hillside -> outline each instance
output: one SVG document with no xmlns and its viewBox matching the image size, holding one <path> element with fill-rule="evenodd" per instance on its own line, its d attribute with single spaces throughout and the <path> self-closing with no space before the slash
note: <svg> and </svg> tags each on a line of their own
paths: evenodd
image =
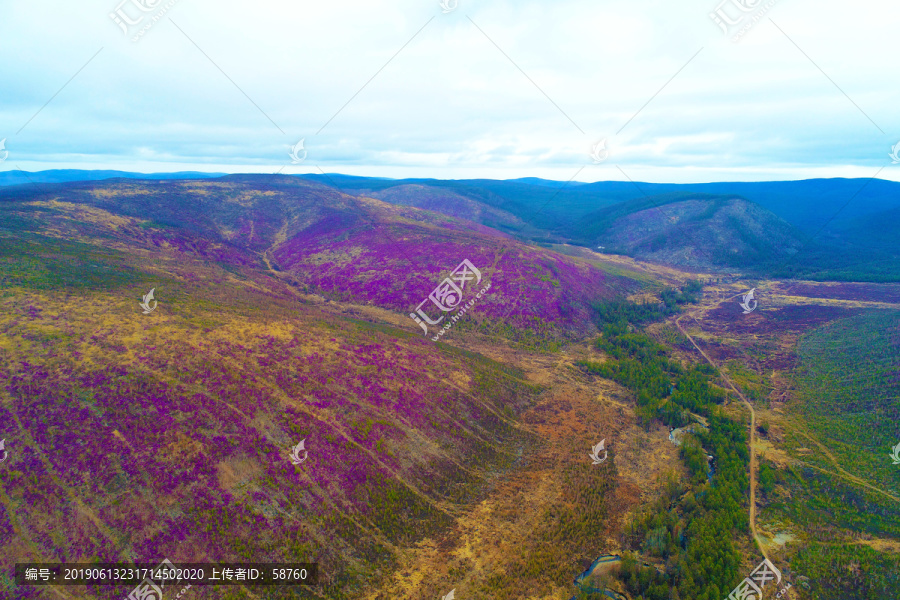
<svg viewBox="0 0 900 600">
<path fill-rule="evenodd" d="M 898 248 L 898 240 L 900 240 L 900 207 L 897 207 L 854 219 L 847 222 L 840 228 L 839 234 L 855 246 L 869 248 L 873 250 L 888 253 L 893 256 L 900 255 L 900 248 Z"/>
<path fill-rule="evenodd" d="M 787 223 L 768 211 L 744 199 L 722 196 L 672 194 L 666 196 L 628 201 L 593 213 L 582 220 L 576 230 L 582 237 L 610 252 L 617 252 L 660 263 L 707 269 L 741 269 L 758 272 L 778 261 L 787 260 L 802 247 L 802 236 Z"/>
<path fill-rule="evenodd" d="M 592 183 L 551 181 L 532 178 L 501 181 L 493 180 L 462 180 L 446 181 L 423 179 L 396 180 L 332 175 L 304 175 L 308 179 L 324 183 L 334 182 L 349 193 L 359 189 L 385 190 L 392 187 L 411 184 L 439 187 L 508 211 L 522 218 L 527 218 L 523 213 L 535 214 L 543 205 L 543 214 L 560 223 L 570 223 L 608 205 L 663 194 L 704 194 L 738 196 L 760 205 L 810 235 L 824 226 L 837 229 L 847 222 L 882 211 L 900 207 L 900 181 L 834 178 L 790 181 L 693 183 L 681 184 L 616 181 L 600 181 Z"/>
<path fill-rule="evenodd" d="M 676 236 L 661 235 L 645 241 L 656 249 L 640 248 L 634 253 L 627 249 L 647 232 L 632 231 L 632 242 L 619 244 L 620 250 L 636 257 L 659 257 L 671 264 L 717 269 L 737 267 L 774 277 L 854 281 L 900 282 L 900 237 L 878 234 L 886 229 L 882 217 L 893 223 L 895 211 L 900 207 L 900 182 L 856 179 L 822 179 L 798 181 L 691 184 L 662 184 L 625 182 L 565 183 L 531 178 L 505 181 L 475 180 L 448 181 L 371 179 L 358 177 L 309 175 L 304 177 L 356 194 L 376 194 L 390 202 L 430 206 L 432 210 L 457 215 L 462 204 L 471 203 L 468 213 L 478 222 L 499 228 L 512 235 L 544 244 L 576 244 L 595 248 L 599 244 L 597 235 L 612 215 L 657 203 L 666 204 L 681 197 L 739 199 L 756 205 L 756 209 L 745 208 L 729 218 L 723 212 L 715 225 L 717 239 L 700 240 L 699 228 L 692 234 L 704 248 L 693 256 L 685 253 L 683 232 Z M 789 261 L 773 247 L 782 242 L 803 254 Z M 505 220 L 490 216 L 493 209 L 502 211 Z M 448 202 L 430 201 L 445 196 L 453 198 Z M 404 189 L 397 197 L 392 190 Z M 520 223 L 507 217 L 512 214 Z M 794 231 L 784 228 L 787 222 Z"/>
<path fill-rule="evenodd" d="M 456 192 L 438 187 L 415 184 L 409 184 L 392 187 L 379 191 L 358 190 L 362 194 L 395 205 L 408 206 L 428 210 L 482 224 L 498 230 L 519 231 L 526 227 L 525 223 L 513 214 L 500 210 Z"/>
<path fill-rule="evenodd" d="M 900 441 L 900 369 L 897 364 L 900 344 L 900 313 L 893 311 L 880 311 L 835 321 L 804 336 L 798 345 L 798 354 L 801 361 L 798 380 L 805 419 L 826 438 L 830 451 L 852 466 L 853 472 L 900 496 L 900 471 L 889 468 L 884 459 L 885 450 Z"/>
<path fill-rule="evenodd" d="M 104 276 L 81 287 L 53 285 L 55 278 L 31 279 L 43 289 L 4 285 L 0 307 L 2 338 L 0 430 L 11 456 L 0 472 L 0 568 L 8 574 L 13 562 L 44 561 L 173 562 L 246 561 L 319 562 L 325 598 L 349 598 L 397 563 L 399 548 L 445 529 L 468 499 L 482 496 L 488 484 L 508 468 L 530 436 L 516 424 L 516 417 L 538 392 L 492 361 L 447 350 L 396 328 L 382 328 L 301 304 L 271 280 L 267 291 L 255 289 L 266 280 L 250 281 L 198 259 L 142 257 L 102 254 L 80 244 L 37 248 L 30 269 L 105 266 Z M 123 598 L 122 590 L 65 588 L 68 598 Z M 144 316 L 136 303 L 154 285 L 158 309 Z M 304 439 L 309 458 L 295 467 L 288 458 L 292 447 Z M 218 598 L 236 597 L 237 587 Z"/>
<path fill-rule="evenodd" d="M 609 276 L 586 262 L 525 245 L 477 224 L 425 211 L 347 196 L 327 187 L 290 177 L 235 176 L 216 180 L 168 181 L 119 180 L 5 188 L 0 194 L 0 431 L 10 455 L 0 471 L 0 590 L 13 589 L 6 574 L 16 561 L 204 562 L 223 561 L 319 562 L 322 579 L 315 592 L 305 587 L 288 597 L 359 598 L 371 586 L 391 587 L 411 548 L 464 526 L 463 519 L 537 453 L 559 452 L 546 444 L 588 445 L 597 426 L 610 429 L 611 413 L 597 410 L 586 420 L 571 414 L 572 428 L 538 436 L 539 404 L 557 400 L 513 362 L 487 357 L 477 349 L 511 347 L 514 356 L 595 334 L 592 302 L 637 288 L 633 279 Z M 547 471 L 546 480 L 561 491 L 545 494 L 524 533 L 542 527 L 546 535 L 561 535 L 541 524 L 545 510 L 585 522 L 620 513 L 635 499 L 632 488 L 616 481 L 614 468 L 581 472 L 577 486 L 560 482 L 574 468 Z M 409 315 L 466 258 L 491 290 L 435 345 Z M 561 536 L 542 586 L 567 586 L 576 564 L 596 551 L 591 536 Z M 431 596 L 444 595 L 459 574 L 445 564 L 436 579 L 418 585 Z M 64 598 L 120 598 L 129 590 L 64 588 Z M 568 411 L 586 412 L 591 392 L 567 393 Z M 309 459 L 294 465 L 288 455 L 302 439 Z M 138 303 L 153 288 L 152 311 L 144 315 Z M 246 597 L 239 587 L 218 591 L 216 598 Z M 589 499 L 590 514 L 570 508 L 575 499 Z M 18 598 L 43 598 L 43 592 L 18 590 Z M 287 597 L 269 588 L 266 598 Z M 614 533 L 615 520 L 600 525 Z"/>
<path fill-rule="evenodd" d="M 680 184 L 616 181 L 600 181 L 592 183 L 552 181 L 535 178 L 500 180 L 475 179 L 471 180 L 395 179 L 327 174 L 309 174 L 296 177 L 325 185 L 336 187 L 347 193 L 389 198 L 394 188 L 406 187 L 407 191 L 397 194 L 402 203 L 413 205 L 420 201 L 414 191 L 421 190 L 433 196 L 443 194 L 464 198 L 504 212 L 524 221 L 531 221 L 536 215 L 542 215 L 541 229 L 557 230 L 601 208 L 630 200 L 666 194 L 705 194 L 741 197 L 760 205 L 809 235 L 824 227 L 827 232 L 838 232 L 859 220 L 881 212 L 900 208 L 900 181 L 834 178 L 788 181 L 695 183 Z M 219 177 L 223 174 L 186 172 L 146 174 L 114 171 L 52 170 L 28 173 L 12 170 L 0 173 L 0 186 L 70 182 L 116 178 L 143 179 L 194 179 Z"/>
<path fill-rule="evenodd" d="M 703 242 L 713 249 L 724 243 L 744 252 L 710 256 L 706 262 L 697 256 L 686 256 L 678 237 L 659 237 L 652 242 L 671 246 L 632 256 L 664 256 L 680 265 L 718 269 L 733 265 L 772 277 L 823 280 L 900 282 L 900 238 L 891 234 L 900 204 L 900 183 L 881 180 L 847 179 L 820 179 L 796 181 L 669 184 L 618 182 L 561 182 L 530 178 L 501 181 L 483 180 L 388 179 L 330 174 L 312 174 L 292 177 L 360 198 L 375 198 L 396 206 L 415 207 L 476 223 L 524 240 L 543 244 L 574 244 L 597 248 L 597 217 L 603 222 L 605 209 L 625 210 L 649 198 L 666 203 L 668 198 L 741 198 L 762 208 L 764 212 L 744 210 L 733 224 L 726 218 L 716 224 L 719 239 Z M 216 178 L 214 174 L 171 173 L 148 176 L 110 171 L 47 171 L 28 174 L 15 171 L 0 174 L 0 186 L 18 185 L 114 178 L 153 179 Z M 775 237 L 763 234 L 773 223 L 772 214 L 796 228 L 786 240 L 791 248 L 798 237 L 803 241 L 798 259 L 772 261 L 771 246 L 784 232 L 782 222 Z"/>
<path fill-rule="evenodd" d="M 522 244 L 493 229 L 467 221 L 409 207 L 398 207 L 373 199 L 348 196 L 334 189 L 295 178 L 246 175 L 199 181 L 113 181 L 13 187 L 0 190 L 0 210 L 4 211 L 7 227 L 24 233 L 77 240 L 124 252 L 163 251 L 250 269 L 245 275 L 255 279 L 262 273 L 275 273 L 305 293 L 314 293 L 331 299 L 370 304 L 409 315 L 444 278 L 465 259 L 482 271 L 493 292 L 478 306 L 478 327 L 509 328 L 509 334 L 534 336 L 535 330 L 555 339 L 562 331 L 579 336 L 592 331 L 591 302 L 636 288 L 633 280 L 605 274 L 585 261 L 564 258 L 554 252 Z M 548 324 L 561 327 L 550 334 Z M 417 323 L 410 319 L 411 330 L 418 330 Z"/>
<path fill-rule="evenodd" d="M 575 246 L 538 247 L 463 217 L 484 218 L 481 205 L 447 194 L 457 216 L 340 191 L 302 178 L 248 175 L 200 180 L 117 180 L 10 187 L 0 190 L 0 433 L 10 457 L 0 467 L 0 590 L 19 598 L 123 598 L 130 589 L 61 587 L 58 595 L 14 587 L 7 573 L 16 561 L 317 561 L 321 585 L 299 589 L 193 588 L 198 598 L 416 599 L 440 597 L 555 600 L 591 590 L 664 600 L 676 589 L 681 597 L 719 599 L 758 563 L 757 551 L 767 552 L 800 590 L 798 573 L 816 575 L 807 588 L 830 600 L 855 589 L 885 590 L 890 577 L 837 572 L 825 580 L 833 561 L 894 569 L 896 476 L 884 462 L 894 427 L 889 418 L 874 430 L 859 410 L 895 411 L 890 390 L 874 399 L 864 381 L 842 375 L 852 362 L 888 384 L 895 380 L 893 318 L 834 320 L 872 309 L 897 309 L 898 286 L 756 281 L 759 309 L 744 315 L 736 300 L 750 283 L 665 266 L 661 249 L 677 248 L 685 265 L 701 259 L 683 241 L 691 235 L 714 256 L 734 247 L 760 263 L 794 232 L 757 205 L 735 197 L 675 194 L 619 204 L 584 220 L 586 230 L 660 261 L 652 263 Z M 668 427 L 683 427 L 697 418 L 711 428 L 673 445 Z M 869 427 L 880 435 L 863 456 L 854 450 Z M 420 309 L 443 324 L 423 327 L 409 316 Z M 756 408 L 760 432 L 748 431 L 744 406 Z M 604 462 L 593 464 L 586 453 L 604 439 Z M 622 555 L 620 567 L 594 567 L 604 555 Z M 461 316 L 436 308 L 440 302 L 467 309 Z M 303 459 L 294 465 L 290 451 L 303 440 Z M 139 303 L 152 288 L 149 313 Z M 873 535 L 865 548 L 853 540 Z M 777 542 L 790 533 L 798 544 Z"/>
</svg>

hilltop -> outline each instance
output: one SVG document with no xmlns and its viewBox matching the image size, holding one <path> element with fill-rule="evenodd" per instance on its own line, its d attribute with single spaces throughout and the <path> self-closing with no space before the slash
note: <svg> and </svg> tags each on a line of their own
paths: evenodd
<svg viewBox="0 0 900 600">
<path fill-rule="evenodd" d="M 524 324 L 554 324 L 576 336 L 592 331 L 591 302 L 636 289 L 635 281 L 605 273 L 589 262 L 569 258 L 516 240 L 496 230 L 465 219 L 363 197 L 349 196 L 327 186 L 287 176 L 241 175 L 208 180 L 166 181 L 114 180 L 0 188 L 0 206 L 10 229 L 28 238 L 77 240 L 132 254 L 139 251 L 202 259 L 245 269 L 244 275 L 256 279 L 266 273 L 306 293 L 410 314 L 451 271 L 465 259 L 480 270 L 493 289 L 489 298 L 479 304 L 478 314 L 491 320 L 493 328 L 508 325 L 523 331 Z M 410 319 L 413 331 L 419 327 Z"/>
<path fill-rule="evenodd" d="M 577 230 L 582 238 L 604 247 L 605 251 L 616 252 L 655 262 L 704 269 L 738 269 L 746 271 L 761 271 L 779 261 L 787 260 L 803 247 L 803 236 L 787 222 L 756 204 L 741 198 L 695 194 L 670 194 L 623 202 L 588 215 L 579 222 Z"/>
</svg>

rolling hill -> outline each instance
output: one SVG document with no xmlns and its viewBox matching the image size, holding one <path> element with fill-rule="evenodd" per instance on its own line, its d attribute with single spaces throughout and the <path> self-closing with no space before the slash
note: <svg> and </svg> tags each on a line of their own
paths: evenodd
<svg viewBox="0 0 900 600">
<path fill-rule="evenodd" d="M 0 597 L 46 598 L 46 589 L 15 586 L 7 574 L 16 561 L 316 562 L 322 578 L 314 588 L 192 588 L 198 598 L 420 599 L 445 597 L 452 588 L 464 599 L 566 598 L 591 588 L 664 600 L 677 588 L 681 597 L 719 599 L 757 564 L 754 536 L 746 531 L 754 505 L 767 538 L 815 522 L 788 551 L 766 544 L 778 564 L 815 576 L 810 588 L 830 600 L 856 589 L 887 590 L 890 575 L 869 575 L 864 589 L 856 572 L 830 571 L 834 559 L 896 573 L 890 538 L 897 531 L 890 491 L 870 485 L 865 499 L 831 454 L 813 455 L 796 438 L 816 424 L 845 455 L 865 432 L 865 420 L 852 415 L 870 409 L 869 382 L 843 376 L 850 363 L 866 364 L 866 338 L 853 338 L 857 331 L 877 332 L 878 358 L 867 371 L 894 382 L 892 318 L 828 323 L 854 311 L 896 305 L 897 286 L 759 282 L 759 309 L 744 315 L 735 301 L 745 281 L 687 285 L 693 274 L 661 263 L 751 271 L 804 242 L 796 228 L 740 196 L 681 192 L 624 201 L 586 212 L 566 233 L 654 260 L 652 264 L 572 246 L 550 248 L 522 240 L 517 212 L 495 207 L 503 182 L 485 185 L 474 199 L 453 182 L 404 184 L 359 178 L 357 194 L 299 176 L 235 175 L 218 178 L 174 180 L 124 179 L 10 186 L 0 189 L 0 435 L 10 456 L 0 466 Z M 52 598 L 123 598 L 130 589 L 61 587 Z M 666 426 L 681 427 L 699 415 L 711 429 L 677 448 Z M 741 387 L 765 419 L 765 433 L 750 432 L 735 393 Z M 815 326 L 824 328 L 799 342 L 804 373 L 791 380 L 791 342 Z M 885 460 L 893 425 L 887 420 L 871 455 Z M 886 466 L 859 460 L 861 475 L 895 487 L 896 479 L 874 479 Z M 759 454 L 761 494 L 749 497 L 753 448 Z M 532 201 L 563 186 L 523 180 Z M 840 418 L 805 418 L 803 411 L 838 411 L 846 396 L 854 400 Z M 620 574 L 606 570 L 596 558 L 621 553 Z M 810 394 L 800 411 L 789 400 L 794 383 Z M 586 452 L 605 440 L 604 462 L 592 464 Z M 872 548 L 857 548 L 860 534 L 877 536 Z M 443 323 L 420 327 L 417 310 Z M 303 441 L 303 461 L 291 460 L 291 451 Z M 876 405 L 891 409 L 889 389 Z M 855 339 L 846 353 L 835 343 Z"/>
<path fill-rule="evenodd" d="M 435 211 L 457 214 L 466 203 L 460 196 L 475 204 L 464 210 L 477 221 L 497 227 L 514 236 L 544 244 L 575 244 L 593 248 L 604 243 L 596 236 L 611 215 L 691 197 L 698 199 L 739 199 L 745 203 L 744 208 L 726 218 L 727 211 L 718 213 L 715 238 L 700 239 L 699 229 L 686 237 L 683 223 L 676 235 L 667 235 L 662 231 L 639 249 L 629 250 L 631 243 L 612 242 L 623 252 L 636 257 L 649 257 L 692 268 L 740 268 L 765 276 L 848 281 L 900 281 L 900 238 L 881 235 L 868 236 L 868 229 L 883 230 L 882 215 L 890 221 L 900 205 L 900 183 L 885 180 L 833 179 L 775 182 L 748 182 L 696 184 L 659 184 L 622 182 L 570 183 L 539 180 L 532 178 L 506 181 L 472 180 L 451 181 L 366 179 L 357 177 L 312 175 L 303 177 L 335 186 L 352 194 L 378 194 L 387 201 L 395 201 L 391 191 L 404 187 L 401 203 L 430 206 Z M 704 250 L 685 254 L 685 244 L 691 235 Z M 520 220 L 498 221 L 490 212 L 493 208 Z M 633 229 L 629 234 L 635 241 L 644 234 Z M 775 247 L 784 243 L 785 254 Z M 432 199 L 453 198 L 444 203 Z"/>
<path fill-rule="evenodd" d="M 241 175 L 201 181 L 151 181 L 119 180 L 5 188 L 0 191 L 0 208 L 9 227 L 32 235 L 64 237 L 126 252 L 162 250 L 251 270 L 255 278 L 262 272 L 278 274 L 307 293 L 409 313 L 417 307 L 453 268 L 468 259 L 493 287 L 489 298 L 479 304 L 478 313 L 495 327 L 512 327 L 523 333 L 535 331 L 524 324 L 552 324 L 579 335 L 593 330 L 590 302 L 635 288 L 633 281 L 608 275 L 583 261 L 568 259 L 539 247 L 525 245 L 495 230 L 463 219 L 344 194 L 330 187 L 287 176 Z"/>
<path fill-rule="evenodd" d="M 592 212 L 613 204 L 645 197 L 676 193 L 724 195 L 740 197 L 760 205 L 809 235 L 822 229 L 838 231 L 861 218 L 900 207 L 900 182 L 876 179 L 850 179 L 842 178 L 760 182 L 725 182 L 680 184 L 608 181 L 590 183 L 553 181 L 536 178 L 504 180 L 475 180 L 396 179 L 328 174 L 308 174 L 297 177 L 337 188 L 346 193 L 379 197 L 394 188 L 413 185 L 426 194 L 437 195 L 442 193 L 465 198 L 505 212 L 528 223 L 541 214 L 541 229 L 554 229 L 568 225 Z M 0 186 L 23 185 L 29 183 L 57 183 L 118 178 L 141 179 L 195 179 L 221 177 L 221 173 L 195 173 L 191 172 L 146 174 L 116 171 L 51 170 L 29 173 L 17 170 L 0 172 Z M 411 206 L 420 201 L 410 188 L 395 196 Z"/>
<path fill-rule="evenodd" d="M 570 183 L 528 178 L 503 181 L 368 178 L 335 174 L 295 176 L 349 195 L 380 199 L 389 204 L 419 208 L 478 223 L 522 240 L 545 244 L 573 244 L 596 248 L 598 224 L 589 223 L 603 210 L 620 204 L 625 211 L 642 201 L 668 203 L 667 198 L 694 196 L 698 198 L 726 197 L 751 202 L 764 210 L 744 210 L 732 227 L 727 219 L 717 223 L 718 241 L 704 240 L 704 244 L 716 249 L 716 243 L 723 243 L 724 256 L 715 251 L 690 257 L 684 255 L 682 245 L 685 235 L 656 237 L 654 255 L 683 266 L 719 269 L 730 264 L 771 276 L 821 280 L 900 281 L 900 244 L 895 236 L 881 233 L 900 207 L 900 184 L 894 181 L 854 179 L 823 179 L 775 182 L 725 182 L 702 184 L 663 184 L 622 182 Z M 103 179 L 113 177 L 167 179 L 198 178 L 202 174 L 176 173 L 149 176 L 121 172 L 49 171 L 28 174 L 12 171 L 0 175 L 0 185 Z M 795 259 L 786 261 L 771 260 L 773 255 L 766 247 L 784 235 L 789 247 L 802 253 Z M 765 240 L 773 215 L 791 225 L 797 231 L 785 235 L 783 222 L 777 226 L 779 233 Z M 671 248 L 659 247 L 670 242 Z"/>
<path fill-rule="evenodd" d="M 623 202 L 593 213 L 581 220 L 576 230 L 581 238 L 604 247 L 605 251 L 616 252 L 660 263 L 707 269 L 737 269 L 759 272 L 777 262 L 790 259 L 803 245 L 802 235 L 789 224 L 758 205 L 740 198 L 680 193 Z"/>
<path fill-rule="evenodd" d="M 308 597 L 355 598 L 399 569 L 408 549 L 449 529 L 521 459 L 544 443 L 521 418 L 546 391 L 513 366 L 444 342 L 483 339 L 527 351 L 596 333 L 591 303 L 637 289 L 635 281 L 607 275 L 586 262 L 527 245 L 478 224 L 427 211 L 348 196 L 326 186 L 291 177 L 233 176 L 214 180 L 118 180 L 6 187 L 0 195 L 0 434 L 11 456 L 0 470 L 0 593 L 13 588 L 5 573 L 23 561 L 192 562 L 226 561 L 319 562 L 322 579 L 317 591 L 267 589 L 266 598 Z M 409 315 L 466 258 L 491 288 L 436 345 Z M 566 494 L 608 495 L 604 502 L 614 502 L 614 471 L 590 471 Z M 568 574 L 572 554 L 591 553 L 588 537 L 563 540 L 554 567 Z M 129 591 L 95 586 L 63 590 L 69 598 L 120 598 Z M 309 459 L 292 465 L 290 451 L 303 440 Z M 437 594 L 454 573 L 448 572 L 423 585 Z M 18 588 L 16 598 L 44 598 L 41 590 Z M 217 598 L 245 597 L 241 588 L 230 588 Z M 150 313 L 138 304 L 153 289 Z"/>
</svg>

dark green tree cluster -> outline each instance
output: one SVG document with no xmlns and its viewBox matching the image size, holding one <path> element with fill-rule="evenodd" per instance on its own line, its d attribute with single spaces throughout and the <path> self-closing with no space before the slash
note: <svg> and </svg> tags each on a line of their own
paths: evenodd
<svg viewBox="0 0 900 600">
<path fill-rule="evenodd" d="M 626 317 L 642 314 L 639 307 L 633 315 L 626 309 L 612 307 L 604 314 L 614 318 L 603 327 L 603 334 L 595 346 L 610 357 L 603 363 L 583 362 L 579 365 L 588 372 L 617 381 L 636 394 L 639 418 L 648 427 L 655 419 L 676 427 L 689 423 L 691 412 L 707 417 L 709 430 L 686 436 L 680 452 L 691 476 L 689 481 L 670 481 L 667 490 L 651 508 L 635 520 L 626 534 L 624 545 L 643 556 L 664 562 L 662 567 L 644 564 L 634 554 L 624 560 L 620 572 L 622 581 L 632 597 L 647 600 L 671 600 L 675 598 L 698 600 L 722 600 L 743 576 L 740 571 L 741 557 L 733 542 L 750 531 L 745 503 L 749 489 L 747 433 L 744 425 L 724 416 L 717 405 L 723 401 L 724 395 L 712 383 L 717 371 L 706 365 L 685 367 L 668 357 L 667 349 L 644 333 L 634 331 Z M 711 468 L 706 454 L 713 456 Z"/>
<path fill-rule="evenodd" d="M 692 435 L 685 435 L 682 443 L 679 449 L 681 459 L 687 467 L 691 475 L 691 484 L 701 484 L 706 480 L 709 467 L 706 453 L 703 449 L 698 438 Z"/>
<path fill-rule="evenodd" d="M 579 363 L 586 371 L 617 382 L 635 392 L 638 404 L 637 413 L 640 423 L 648 428 L 655 418 L 670 426 L 680 427 L 690 422 L 689 411 L 701 412 L 710 404 L 720 404 L 725 397 L 709 383 L 714 373 L 708 365 L 683 368 L 680 363 L 667 357 L 667 348 L 643 333 L 629 332 L 627 323 L 618 321 L 604 326 L 602 336 L 596 341 L 595 346 L 613 359 L 602 363 L 584 362 Z"/>
<path fill-rule="evenodd" d="M 696 303 L 700 297 L 703 285 L 692 279 L 679 290 L 674 288 L 667 288 L 660 292 L 660 303 L 635 303 L 624 300 L 609 300 L 594 303 L 592 307 L 595 315 L 595 322 L 601 327 L 607 324 L 616 323 L 637 325 L 660 320 L 666 317 L 680 312 L 681 304 Z"/>
<path fill-rule="evenodd" d="M 655 505 L 649 514 L 634 525 L 631 535 L 632 549 L 666 560 L 666 569 L 662 572 L 641 565 L 622 569 L 623 582 L 634 597 L 649 600 L 668 600 L 676 597 L 700 600 L 721 600 L 741 577 L 739 570 L 741 558 L 732 540 L 746 534 L 749 530 L 748 515 L 744 503 L 749 488 L 747 438 L 742 425 L 720 415 L 714 405 L 698 405 L 699 412 L 708 414 L 710 424 L 709 432 L 686 436 L 680 453 L 692 476 L 686 488 L 673 487 L 662 503 Z M 714 473 L 708 482 L 707 450 L 714 458 Z"/>
</svg>

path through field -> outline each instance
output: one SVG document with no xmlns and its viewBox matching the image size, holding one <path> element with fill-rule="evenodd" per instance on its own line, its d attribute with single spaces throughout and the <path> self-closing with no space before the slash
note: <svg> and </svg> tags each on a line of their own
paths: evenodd
<svg viewBox="0 0 900 600">
<path fill-rule="evenodd" d="M 719 369 L 717 364 L 703 351 L 681 325 L 680 320 L 685 314 L 674 321 L 679 330 L 692 344 L 698 351 L 717 371 L 749 409 L 750 413 L 749 447 L 750 465 L 749 520 L 751 531 L 755 541 L 764 558 L 770 559 L 762 542 L 759 538 L 756 526 L 756 499 L 757 479 L 756 456 L 754 445 L 754 434 L 756 426 L 756 414 L 752 405 L 725 374 Z M 687 313 L 693 318 L 693 314 Z"/>
<path fill-rule="evenodd" d="M 731 379 L 701 347 L 682 325 L 681 320 L 687 317 L 691 318 L 699 329 L 703 330 L 697 318 L 698 314 L 714 309 L 724 302 L 737 298 L 741 293 L 723 297 L 710 298 L 710 302 L 702 305 L 677 317 L 674 322 L 677 328 L 709 364 L 718 372 L 722 379 L 741 400 L 749 410 L 750 416 L 749 432 L 750 473 L 749 521 L 752 535 L 763 556 L 769 558 L 764 545 L 759 537 L 756 523 L 757 463 L 755 434 L 756 430 L 756 410 Z M 842 478 L 856 485 L 872 490 L 896 501 L 900 499 L 888 492 L 848 472 L 842 468 L 835 457 L 825 446 L 795 426 L 791 428 L 797 433 L 813 442 L 833 464 L 838 473 L 833 473 L 797 460 L 805 465 L 825 473 Z M 861 300 L 819 298 L 812 296 L 797 296 L 783 297 L 789 300 L 792 305 L 801 304 L 833 305 L 857 308 L 887 308 L 896 309 L 900 306 L 894 303 L 876 302 Z M 760 282 L 759 287 L 764 287 L 772 291 L 780 286 L 781 282 Z"/>
</svg>

